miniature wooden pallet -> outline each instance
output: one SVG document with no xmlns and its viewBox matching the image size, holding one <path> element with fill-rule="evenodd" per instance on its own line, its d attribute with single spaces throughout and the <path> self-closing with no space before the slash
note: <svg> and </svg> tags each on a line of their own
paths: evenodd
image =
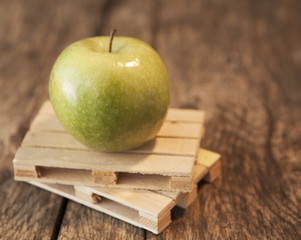
<svg viewBox="0 0 301 240">
<path fill-rule="evenodd" d="M 19 149 L 13 161 L 16 180 L 27 181 L 39 181 L 49 183 L 55 183 L 75 185 L 83 184 L 83 185 L 135 189 L 146 189 L 172 191 L 180 191 L 187 192 L 191 191 L 193 186 L 191 178 L 192 172 L 203 131 L 204 111 L 191 110 L 169 109 L 167 118 L 156 138 L 143 146 L 137 149 L 121 153 L 106 153 L 92 150 L 81 144 L 71 137 L 62 126 L 56 117 L 50 102 L 48 100 L 42 107 L 37 116 L 34 120 Z"/>
<path fill-rule="evenodd" d="M 80 186 L 75 186 L 56 184 L 47 184 L 39 182 L 29 182 L 29 183 L 77 202 L 127 222 L 136 226 L 141 227 L 157 234 L 163 231 L 171 222 L 171 217 L 170 210 L 176 205 L 185 208 L 189 206 L 198 196 L 197 187 L 197 183 L 202 179 L 209 176 L 217 177 L 218 169 L 216 166 L 220 166 L 220 155 L 204 149 L 200 149 L 196 166 L 194 169 L 193 178 L 194 186 L 193 191 L 189 193 L 167 192 L 155 192 L 147 190 L 112 189 L 107 188 Z M 211 180 L 215 179 L 212 177 Z"/>
</svg>

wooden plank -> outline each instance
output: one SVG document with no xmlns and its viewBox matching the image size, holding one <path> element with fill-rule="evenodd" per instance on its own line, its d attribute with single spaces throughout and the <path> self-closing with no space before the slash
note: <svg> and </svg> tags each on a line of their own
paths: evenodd
<svg viewBox="0 0 301 240">
<path fill-rule="evenodd" d="M 175 122 L 165 122 L 162 126 L 157 135 L 158 136 L 163 137 L 192 138 L 200 139 L 203 129 L 201 124 L 199 123 L 195 123 Z"/>
<path fill-rule="evenodd" d="M 191 174 L 192 168 L 194 164 L 194 157 L 184 156 L 175 156 L 151 154 L 123 153 L 109 153 L 89 151 L 44 148 L 20 147 L 13 161 L 14 165 L 28 165 L 48 167 L 54 167 L 76 169 L 82 169 L 109 172 L 121 172 L 147 174 L 158 174 L 166 176 L 184 176 L 189 177 Z"/>
<path fill-rule="evenodd" d="M 194 138 L 199 139 L 203 130 L 202 126 L 204 126 L 202 122 L 198 123 L 182 122 L 178 121 L 176 122 L 174 121 L 170 122 L 166 121 L 156 136 L 161 137 L 171 137 L 190 138 Z M 66 131 L 59 121 L 56 116 L 52 115 L 37 115 L 33 121 L 30 128 L 35 131 L 45 131 L 66 132 Z"/>
<path fill-rule="evenodd" d="M 86 193 L 92 196 L 92 192 L 93 193 L 120 203 L 135 209 L 156 217 L 160 216 L 175 205 L 175 202 L 170 198 L 160 194 L 151 191 L 145 190 L 136 190 L 114 189 L 94 187 L 93 188 L 80 185 L 82 186 L 74 186 L 78 191 Z"/>
<path fill-rule="evenodd" d="M 128 151 L 126 152 L 150 153 L 161 154 L 176 155 L 191 156 L 195 156 L 197 151 L 199 147 L 199 139 L 181 138 L 157 137 L 156 138 L 145 144 L 140 148 Z M 64 149 L 85 150 L 94 151 L 87 147 L 75 140 L 75 139 L 65 132 L 57 132 L 29 131 L 26 135 L 21 146 L 28 147 L 56 148 Z"/>
<path fill-rule="evenodd" d="M 197 184 L 194 184 L 193 189 L 189 194 L 184 194 L 184 196 L 177 202 L 177 206 L 178 206 L 185 209 L 189 207 L 194 201 L 198 197 Z"/>
<path fill-rule="evenodd" d="M 46 100 L 42 105 L 37 115 L 38 116 L 56 116 L 56 112 L 55 114 L 52 104 L 50 100 Z"/>
<path fill-rule="evenodd" d="M 178 122 L 199 123 L 203 123 L 205 119 L 205 112 L 200 110 L 190 109 L 185 109 L 169 108 L 166 118 L 166 121 L 174 122 Z M 38 115 L 51 116 L 55 116 L 55 113 L 52 106 L 51 102 L 48 100 L 43 103 Z"/>
<path fill-rule="evenodd" d="M 169 108 L 166 119 L 166 121 L 176 122 L 180 122 L 199 123 L 204 123 L 205 117 L 205 113 L 204 111 L 189 109 L 183 109 Z"/>
</svg>

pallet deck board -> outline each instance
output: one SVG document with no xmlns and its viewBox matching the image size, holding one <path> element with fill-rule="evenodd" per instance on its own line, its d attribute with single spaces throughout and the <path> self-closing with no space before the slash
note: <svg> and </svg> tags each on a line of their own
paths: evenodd
<svg viewBox="0 0 301 240">
<path fill-rule="evenodd" d="M 176 121 L 194 123 L 203 123 L 205 119 L 205 113 L 206 112 L 197 110 L 189 109 L 183 109 L 169 108 L 166 119 L 166 121 Z"/>
<path fill-rule="evenodd" d="M 203 131 L 203 127 L 205 115 L 204 111 L 198 110 L 184 109 L 180 109 L 170 108 L 168 111 L 165 122 L 164 123 L 157 135 L 159 137 L 172 137 L 193 138 L 200 139 L 201 135 Z M 56 116 L 50 101 L 46 101 L 42 106 L 36 117 L 32 123 L 30 127 L 31 130 L 39 131 L 62 132 L 66 132 L 66 131 Z"/>
<path fill-rule="evenodd" d="M 190 176 L 194 162 L 194 157 L 188 156 L 174 156 L 166 155 L 131 153 L 107 153 L 96 151 L 89 151 L 75 150 L 52 148 L 20 147 L 17 152 L 13 162 L 17 167 L 18 164 L 27 165 L 31 165 L 47 167 L 52 167 L 74 169 L 78 169 L 95 170 L 107 172 L 121 172 L 147 174 L 158 174 L 166 176 Z"/>
<path fill-rule="evenodd" d="M 159 154 L 191 156 L 195 156 L 196 150 L 199 146 L 199 140 L 191 138 L 183 138 L 161 137 L 156 137 L 156 138 L 136 149 L 127 151 L 128 152 L 146 153 Z M 71 136 L 65 132 L 53 132 L 29 131 L 26 135 L 22 143 L 22 146 L 27 147 L 58 148 L 59 149 L 82 150 L 93 151 L 93 150 L 78 142 Z"/>
<path fill-rule="evenodd" d="M 191 109 L 183 109 L 169 108 L 168 113 L 167 111 L 166 121 L 172 121 L 170 122 L 177 121 L 195 123 L 203 123 L 205 118 L 205 114 L 204 111 L 197 110 Z M 45 101 L 39 112 L 39 115 L 42 115 L 55 116 L 55 113 L 53 109 L 52 105 L 50 101 Z"/>
<path fill-rule="evenodd" d="M 137 210 L 145 212 L 151 215 L 158 215 L 174 206 L 174 202 L 173 199 L 157 193 L 147 190 L 131 190 L 121 189 L 99 188 L 95 187 L 93 188 L 86 186 L 79 185 L 81 186 L 75 186 L 76 189 L 82 192 L 86 192 L 87 194 L 92 195 L 92 193 L 108 198 L 133 208 Z"/>
<path fill-rule="evenodd" d="M 199 139 L 203 129 L 202 127 L 204 123 L 200 122 L 199 123 L 193 122 L 183 122 L 169 121 L 165 121 L 157 135 L 159 137 L 173 137 L 192 138 Z M 66 132 L 66 131 L 56 116 L 52 115 L 38 115 L 31 124 L 30 129 L 34 131 L 40 131 L 61 132 Z"/>
</svg>

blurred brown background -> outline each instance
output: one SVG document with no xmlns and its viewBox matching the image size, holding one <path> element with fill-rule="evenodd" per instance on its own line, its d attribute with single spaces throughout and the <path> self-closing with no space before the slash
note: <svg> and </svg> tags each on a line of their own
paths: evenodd
<svg viewBox="0 0 301 240">
<path fill-rule="evenodd" d="M 0 239 L 7 239 L 227 239 L 301 239 L 301 23 L 301 1 L 295 0 L 240 1 L 206 0 L 126 1 L 94 0 L 90 1 L 70 0 L 41 1 L 35 0 L 0 0 L 0 7 L 0 211 Z M 118 29 L 117 36 L 126 35 L 144 40 L 157 50 L 166 65 L 170 78 L 172 107 L 204 109 L 207 114 L 205 135 L 202 146 L 222 154 L 222 177 L 213 184 L 199 184 L 199 199 L 186 211 L 176 208 L 172 212 L 173 223 L 159 237 L 153 234 L 26 184 L 14 182 L 11 161 L 31 122 L 44 100 L 48 99 L 48 81 L 51 68 L 58 54 L 70 43 L 83 38 L 99 35 L 108 35 L 112 27 Z"/>
</svg>

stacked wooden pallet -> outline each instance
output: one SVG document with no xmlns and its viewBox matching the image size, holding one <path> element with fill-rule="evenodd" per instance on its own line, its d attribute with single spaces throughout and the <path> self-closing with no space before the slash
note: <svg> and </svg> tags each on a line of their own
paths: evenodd
<svg viewBox="0 0 301 240">
<path fill-rule="evenodd" d="M 15 180 L 26 181 L 32 184 L 113 216 L 130 223 L 156 233 L 163 231 L 171 223 L 170 210 L 176 205 L 186 208 L 197 196 L 197 184 L 202 178 L 212 182 L 220 173 L 220 155 L 200 148 L 200 141 L 203 134 L 204 112 L 193 110 L 170 109 L 167 116 L 166 120 L 156 138 L 138 149 L 120 153 L 105 153 L 92 150 L 79 143 L 68 134 L 57 119 L 49 101 L 47 101 L 42 107 L 25 137 L 13 161 L 15 176 Z"/>
</svg>

